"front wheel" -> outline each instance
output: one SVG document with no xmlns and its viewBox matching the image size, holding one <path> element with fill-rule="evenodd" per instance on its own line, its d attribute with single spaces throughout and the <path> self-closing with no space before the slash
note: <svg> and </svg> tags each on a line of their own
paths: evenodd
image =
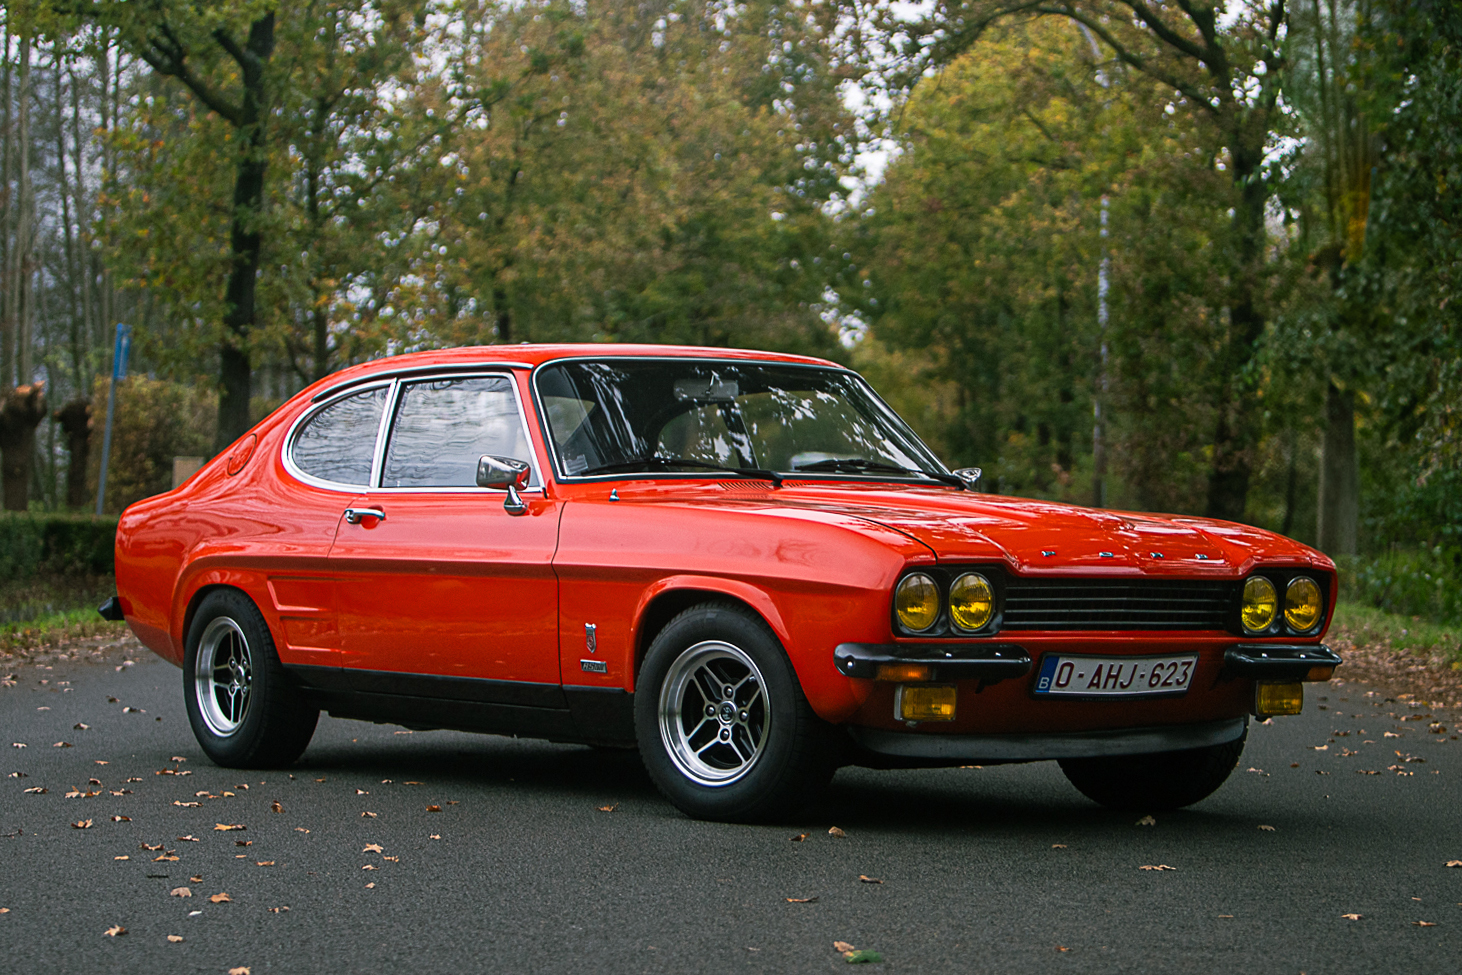
<svg viewBox="0 0 1462 975">
<path fill-rule="evenodd" d="M 1149 812 L 1182 808 L 1208 797 L 1226 781 L 1236 766 L 1245 744 L 1246 734 L 1231 742 L 1195 749 L 1135 755 L 1060 760 L 1059 764 L 1069 781 L 1088 798 L 1110 808 L 1128 811 Z"/>
<path fill-rule="evenodd" d="M 747 822 L 789 817 L 822 791 L 835 769 L 832 729 L 811 711 L 790 662 L 773 634 L 761 620 L 732 604 L 710 603 L 688 609 L 672 620 L 650 645 L 637 682 L 635 705 L 636 736 L 643 762 L 656 786 L 678 809 L 695 818 Z"/>
<path fill-rule="evenodd" d="M 189 628 L 183 669 L 185 702 L 190 724 L 203 751 L 218 765 L 236 768 L 275 768 L 290 765 L 304 752 L 315 730 L 319 712 L 304 701 L 279 661 L 267 624 L 252 600 L 239 590 L 219 589 L 204 597 Z"/>
</svg>

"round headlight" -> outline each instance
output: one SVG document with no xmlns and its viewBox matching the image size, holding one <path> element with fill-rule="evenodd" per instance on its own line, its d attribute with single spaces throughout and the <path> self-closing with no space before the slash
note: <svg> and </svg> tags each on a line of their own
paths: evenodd
<svg viewBox="0 0 1462 975">
<path fill-rule="evenodd" d="M 957 578 L 951 586 L 949 597 L 950 615 L 958 626 L 967 630 L 979 630 L 986 626 L 993 616 L 995 607 L 992 587 L 986 578 L 976 573 L 967 573 Z"/>
<path fill-rule="evenodd" d="M 1318 623 L 1322 612 L 1322 600 L 1319 587 L 1315 581 L 1308 577 L 1297 577 L 1288 584 L 1285 601 L 1285 618 L 1290 627 L 1299 632 L 1308 631 Z"/>
<path fill-rule="evenodd" d="M 897 586 L 895 598 L 896 613 L 901 624 L 911 631 L 922 631 L 931 627 L 938 618 L 940 603 L 938 586 L 931 577 L 923 573 L 914 573 L 905 577 Z"/>
<path fill-rule="evenodd" d="M 1276 589 L 1270 580 L 1261 576 L 1255 576 L 1248 579 L 1244 585 L 1241 610 L 1241 619 L 1244 629 L 1251 632 L 1258 632 L 1268 629 L 1276 619 L 1278 601 Z"/>
</svg>

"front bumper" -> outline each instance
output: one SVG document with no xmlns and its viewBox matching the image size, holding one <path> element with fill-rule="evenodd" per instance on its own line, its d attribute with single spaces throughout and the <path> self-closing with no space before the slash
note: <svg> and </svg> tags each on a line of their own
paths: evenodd
<svg viewBox="0 0 1462 975">
<path fill-rule="evenodd" d="M 869 644 L 845 643 L 837 646 L 834 653 L 835 665 L 840 672 L 849 677 L 876 679 L 882 666 L 921 665 L 927 667 L 930 681 L 978 680 L 984 686 L 1029 674 L 1033 659 L 1024 648 L 1011 644 L 945 642 L 914 644 Z"/>
<path fill-rule="evenodd" d="M 924 734 L 854 726 L 846 728 L 857 749 L 865 753 L 863 764 L 910 764 L 914 765 L 983 764 L 1124 755 L 1186 750 L 1224 744 L 1246 736 L 1248 716 L 1195 724 L 1112 730 L 1036 734 L 1000 734 L 982 735 Z"/>
</svg>

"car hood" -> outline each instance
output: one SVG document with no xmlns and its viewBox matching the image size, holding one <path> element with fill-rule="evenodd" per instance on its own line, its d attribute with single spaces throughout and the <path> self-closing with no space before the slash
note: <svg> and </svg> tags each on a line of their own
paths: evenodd
<svg viewBox="0 0 1462 975">
<path fill-rule="evenodd" d="M 1210 519 L 1111 511 L 1065 504 L 935 488 L 893 488 L 883 485 L 821 487 L 802 484 L 764 493 L 762 501 L 789 509 L 808 508 L 843 513 L 899 531 L 926 545 L 941 562 L 1002 562 L 1021 574 L 1055 573 L 1238 576 L 1260 563 L 1303 564 L 1326 569 L 1334 568 L 1327 558 L 1306 546 L 1262 529 Z"/>
</svg>

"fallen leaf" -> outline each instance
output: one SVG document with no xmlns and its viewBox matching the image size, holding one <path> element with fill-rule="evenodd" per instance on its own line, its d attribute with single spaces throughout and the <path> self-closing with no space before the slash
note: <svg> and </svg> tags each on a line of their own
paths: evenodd
<svg viewBox="0 0 1462 975">
<path fill-rule="evenodd" d="M 1172 866 L 1164 864 L 1157 865 L 1142 865 L 1139 869 L 1146 871 L 1172 871 L 1178 869 Z"/>
<path fill-rule="evenodd" d="M 371 870 L 373 871 L 379 869 L 374 865 L 369 864 L 362 866 L 361 870 Z"/>
<path fill-rule="evenodd" d="M 1320 751 L 1328 751 L 1328 745 L 1323 746 L 1312 746 L 1313 750 Z"/>
<path fill-rule="evenodd" d="M 7 777 L 19 779 L 20 778 L 28 777 L 26 773 L 17 771 L 10 773 Z"/>
<path fill-rule="evenodd" d="M 180 858 L 175 855 L 173 851 L 168 851 L 152 860 L 152 862 L 177 862 Z"/>
<path fill-rule="evenodd" d="M 365 811 L 360 814 L 362 818 L 379 818 L 375 812 Z"/>
<path fill-rule="evenodd" d="M 162 850 L 164 845 L 160 843 L 155 845 L 146 844 L 146 842 L 139 844 L 139 848 L 144 850 L 155 851 Z"/>
<path fill-rule="evenodd" d="M 1055 949 L 1059 952 L 1069 952 L 1070 949 L 1066 947 L 1058 945 Z"/>
<path fill-rule="evenodd" d="M 785 898 L 786 902 L 791 903 L 813 903 L 819 901 L 817 896 L 812 897 L 804 898 L 793 898 L 791 897 Z"/>
<path fill-rule="evenodd" d="M 426 811 L 430 813 L 438 813 L 442 811 L 441 805 L 430 805 L 426 807 Z"/>
<path fill-rule="evenodd" d="M 885 882 L 880 879 L 870 877 L 866 875 L 859 875 L 860 882 L 871 884 L 882 884 Z"/>
<path fill-rule="evenodd" d="M 214 831 L 226 831 L 245 830 L 246 826 L 242 824 L 227 824 L 219 823 L 214 826 Z"/>
<path fill-rule="evenodd" d="M 1453 868 L 1462 868 L 1462 860 L 1449 860 L 1445 865 L 1446 867 Z"/>
<path fill-rule="evenodd" d="M 1068 848 L 1066 844 L 1053 844 L 1051 848 L 1054 849 L 1066 849 Z"/>
<path fill-rule="evenodd" d="M 274 866 L 276 861 L 256 861 L 256 865 L 261 867 L 268 866 Z"/>
<path fill-rule="evenodd" d="M 845 953 L 844 957 L 846 962 L 850 964 L 873 963 L 880 963 L 884 960 L 879 952 L 871 950 L 858 950 Z"/>
<path fill-rule="evenodd" d="M 7 908 L 0 908 L 0 914 L 6 914 L 10 913 L 11 909 Z"/>
<path fill-rule="evenodd" d="M 406 781 L 404 784 L 406 785 L 419 786 L 424 783 L 417 781 Z"/>
<path fill-rule="evenodd" d="M 271 803 L 271 811 L 274 813 L 284 813 L 284 808 L 278 800 Z"/>
<path fill-rule="evenodd" d="M 59 748 L 70 748 L 74 746 L 71 743 L 63 741 L 55 742 L 52 747 Z"/>
<path fill-rule="evenodd" d="M 122 855 L 120 856 L 115 856 L 113 861 L 126 861 L 130 860 L 130 856 L 126 855 Z"/>
<path fill-rule="evenodd" d="M 179 841 L 201 842 L 202 841 L 195 837 L 190 834 L 182 836 L 175 838 Z"/>
<path fill-rule="evenodd" d="M 1300 763 L 1296 762 L 1292 763 L 1291 763 L 1290 767 L 1292 768 L 1296 768 L 1300 767 Z"/>
<path fill-rule="evenodd" d="M 376 885 L 374 882 L 372 882 L 365 885 L 365 889 L 374 889 Z"/>
<path fill-rule="evenodd" d="M 191 882 L 199 883 L 203 880 L 203 876 L 193 876 L 189 878 Z"/>
<path fill-rule="evenodd" d="M 380 844 L 370 843 L 363 848 L 362 852 L 371 852 L 382 853 L 384 848 Z"/>
<path fill-rule="evenodd" d="M 840 953 L 844 953 L 856 950 L 852 944 L 842 941 L 834 941 L 833 946 L 834 950 Z"/>
<path fill-rule="evenodd" d="M 130 822 L 131 818 L 126 816 L 120 815 L 113 815 L 110 819 L 114 822 Z"/>
<path fill-rule="evenodd" d="M 252 845 L 253 841 L 251 840 L 235 840 L 235 847 L 247 847 Z"/>
<path fill-rule="evenodd" d="M 228 970 L 228 975 L 251 975 L 250 968 L 246 966 L 240 966 Z"/>
<path fill-rule="evenodd" d="M 170 943 L 182 943 L 185 939 L 181 936 L 175 935 L 167 935 L 167 941 Z"/>
<path fill-rule="evenodd" d="M 290 906 L 286 905 L 285 906 L 275 907 L 268 908 L 269 912 L 278 914 L 279 913 L 290 910 Z"/>
<path fill-rule="evenodd" d="M 175 800 L 172 804 L 179 807 L 192 808 L 201 807 L 202 803 L 196 801 L 184 802 Z"/>
<path fill-rule="evenodd" d="M 399 862 L 399 856 L 389 856 L 383 855 L 382 859 L 386 861 L 395 862 Z"/>
<path fill-rule="evenodd" d="M 113 925 L 107 929 L 105 933 L 107 936 L 114 937 L 125 935 L 127 932 L 125 928 L 119 925 Z"/>
<path fill-rule="evenodd" d="M 48 794 L 48 789 L 44 787 L 32 787 L 24 790 L 24 793 L 29 794 Z"/>
<path fill-rule="evenodd" d="M 1262 831 L 1275 832 L 1276 828 L 1271 825 L 1262 825 L 1262 824 L 1258 826 L 1258 829 Z"/>
<path fill-rule="evenodd" d="M 1142 826 L 1152 826 L 1156 824 L 1156 821 L 1154 817 L 1150 815 L 1146 815 L 1137 821 L 1135 825 Z"/>
<path fill-rule="evenodd" d="M 73 730 L 89 730 L 90 726 L 86 724 L 82 723 L 78 723 L 73 726 Z"/>
<path fill-rule="evenodd" d="M 107 699 L 108 703 L 119 703 L 119 698 L 109 696 Z"/>
<path fill-rule="evenodd" d="M 299 827 L 295 827 L 294 831 L 303 833 L 307 834 L 311 831 L 308 829 Z"/>
<path fill-rule="evenodd" d="M 441 838 L 440 834 L 430 834 L 429 838 L 433 840 L 440 840 Z"/>
<path fill-rule="evenodd" d="M 93 822 L 90 818 L 85 820 L 82 820 L 72 823 L 71 826 L 76 829 L 87 829 L 92 827 Z"/>
<path fill-rule="evenodd" d="M 184 757 L 178 756 L 173 756 L 168 760 L 178 763 L 184 763 L 188 760 Z"/>
<path fill-rule="evenodd" d="M 607 813 L 617 810 L 619 803 L 615 803 L 611 805 L 598 807 L 598 811 Z"/>
<path fill-rule="evenodd" d="M 830 835 L 837 838 L 845 838 L 846 834 L 844 830 L 835 826 L 829 828 L 828 833 Z"/>
<path fill-rule="evenodd" d="M 12 743 L 12 747 L 19 749 L 23 749 L 29 746 L 24 743 L 20 743 Z"/>
<path fill-rule="evenodd" d="M 174 888 L 169 892 L 169 896 L 184 898 L 190 898 L 193 896 L 191 888 L 185 886 Z"/>
<path fill-rule="evenodd" d="M 355 791 L 357 795 L 366 795 L 370 794 L 366 791 L 357 788 Z"/>
<path fill-rule="evenodd" d="M 804 842 L 808 837 L 808 833 L 800 833 L 790 837 L 790 842 Z"/>
<path fill-rule="evenodd" d="M 1415 926 L 1422 927 L 1430 927 L 1437 925 L 1433 922 L 1422 921 L 1418 920 L 1411 923 Z"/>
<path fill-rule="evenodd" d="M 232 901 L 230 896 L 225 892 L 221 892 L 210 896 L 209 901 L 214 904 L 223 903 L 231 903 Z"/>
</svg>

